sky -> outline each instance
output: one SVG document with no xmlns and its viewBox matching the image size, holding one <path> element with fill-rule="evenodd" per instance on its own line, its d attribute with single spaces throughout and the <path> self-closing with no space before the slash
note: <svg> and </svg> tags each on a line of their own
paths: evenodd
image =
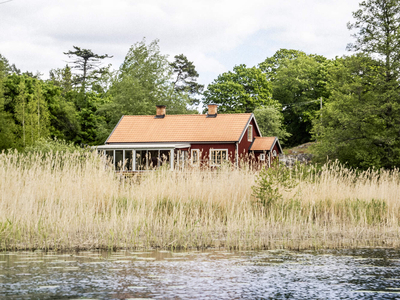
<svg viewBox="0 0 400 300">
<path fill-rule="evenodd" d="M 206 85 L 210 83 L 222 73 L 233 69 L 234 65 L 245 64 L 250 67 L 257 65 L 282 48 L 301 50 L 309 54 L 319 54 L 331 58 L 347 54 L 346 45 L 354 40 L 345 24 L 352 20 L 352 12 L 358 9 L 359 0 L 205 0 L 17 0 L 0 0 L 0 54 L 16 65 L 22 71 L 39 72 L 44 74 L 42 78 L 48 77 L 49 70 L 64 67 L 69 59 L 64 53 L 76 46 L 91 50 L 95 53 L 113 55 L 113 59 L 107 59 L 105 63 L 111 63 L 114 69 L 118 69 L 131 46 L 145 38 L 148 44 L 155 39 L 159 39 L 161 54 L 168 54 L 171 61 L 174 55 L 183 54 L 194 63 L 199 74 L 199 82 Z"/>
</svg>

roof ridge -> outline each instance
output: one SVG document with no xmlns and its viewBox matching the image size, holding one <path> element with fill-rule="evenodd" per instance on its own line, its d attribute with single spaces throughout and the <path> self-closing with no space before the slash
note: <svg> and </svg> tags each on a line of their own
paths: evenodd
<svg viewBox="0 0 400 300">
<path fill-rule="evenodd" d="M 166 114 L 165 117 L 178 116 L 198 116 L 200 117 L 207 116 L 207 114 L 176 114 L 170 115 Z M 225 114 L 219 113 L 218 116 L 223 115 L 225 116 L 230 115 L 236 116 L 237 115 L 250 115 L 253 113 L 227 113 Z M 125 115 L 122 117 L 153 117 L 156 115 Z"/>
</svg>

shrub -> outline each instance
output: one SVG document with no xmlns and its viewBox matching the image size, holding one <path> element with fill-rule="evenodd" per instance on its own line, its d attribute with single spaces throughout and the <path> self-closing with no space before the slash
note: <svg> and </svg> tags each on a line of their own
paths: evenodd
<svg viewBox="0 0 400 300">
<path fill-rule="evenodd" d="M 71 142 L 68 142 L 64 140 L 58 140 L 57 138 L 51 139 L 53 138 L 43 138 L 38 140 L 32 145 L 25 148 L 24 153 L 33 153 L 35 152 L 45 154 L 51 152 L 55 153 L 58 152 L 67 153 L 80 152 L 82 153 L 90 150 L 92 148 L 82 148 L 78 146 Z"/>
<path fill-rule="evenodd" d="M 282 200 L 282 195 L 281 191 L 284 190 L 288 191 L 295 187 L 297 184 L 295 180 L 292 176 L 292 171 L 285 166 L 279 164 L 279 162 L 275 162 L 270 168 L 263 168 L 260 172 L 256 177 L 255 184 L 252 188 L 253 192 L 253 196 L 255 197 L 257 203 L 268 209 L 278 200 Z"/>
</svg>

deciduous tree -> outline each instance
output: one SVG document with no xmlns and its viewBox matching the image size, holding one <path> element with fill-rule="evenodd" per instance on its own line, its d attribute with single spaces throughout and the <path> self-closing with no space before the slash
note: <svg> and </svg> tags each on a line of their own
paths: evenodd
<svg viewBox="0 0 400 300">
<path fill-rule="evenodd" d="M 353 30 L 357 31 L 353 35 L 356 41 L 347 45 L 348 50 L 360 51 L 367 54 L 377 55 L 384 63 L 386 74 L 386 80 L 389 81 L 398 75 L 400 63 L 400 51 L 399 47 L 400 43 L 400 0 L 366 0 L 359 4 L 360 9 L 352 13 L 355 20 L 353 23 L 349 22 L 348 25 L 349 30 Z"/>
<path fill-rule="evenodd" d="M 327 76 L 331 62 L 319 55 L 308 55 L 302 51 L 282 49 L 275 53 L 272 57 L 268 58 L 262 63 L 259 66 L 265 73 L 272 86 L 272 98 L 280 102 L 283 108 L 284 124 L 291 137 L 287 142 L 287 146 L 294 146 L 311 141 L 311 135 L 312 121 L 317 115 L 319 118 L 320 104 L 320 98 L 326 98 L 330 95 L 326 88 Z"/>
<path fill-rule="evenodd" d="M 173 91 L 174 87 L 172 83 L 172 70 L 166 55 L 161 54 L 157 39 L 148 44 L 143 40 L 135 44 L 130 48 L 113 82 L 110 92 L 113 100 L 102 109 L 108 116 L 110 126 L 113 128 L 122 115 L 142 115 L 155 114 L 155 105 L 162 104 L 167 106 L 168 112 L 172 114 L 183 113 L 187 113 L 188 98 L 178 97 L 168 97 Z"/>
<path fill-rule="evenodd" d="M 247 68 L 245 64 L 233 67 L 233 70 L 222 74 L 210 84 L 204 94 L 204 104 L 206 105 L 212 103 L 219 104 L 219 112 L 224 113 L 245 113 L 252 112 L 257 108 L 263 106 L 274 106 L 279 107 L 278 102 L 272 99 L 272 88 L 270 83 L 260 69 L 255 67 Z"/>
<path fill-rule="evenodd" d="M 332 94 L 326 107 L 323 111 L 322 124 L 315 123 L 314 135 L 318 137 L 318 143 L 315 147 L 315 152 L 321 157 L 328 155 L 352 166 L 365 168 L 372 167 L 380 167 L 389 168 L 400 167 L 400 89 L 399 82 L 400 34 L 399 30 L 400 22 L 400 2 L 396 0 L 368 0 L 360 3 L 360 9 L 353 14 L 355 22 L 348 25 L 349 29 L 356 30 L 355 36 L 356 42 L 347 46 L 351 50 L 360 51 L 359 55 L 343 59 L 333 74 L 331 89 Z"/>
<path fill-rule="evenodd" d="M 389 168 L 400 164 L 400 155 L 398 147 L 391 147 L 396 145 L 395 132 L 387 127 L 383 114 L 382 108 L 384 104 L 381 87 L 385 79 L 384 67 L 379 64 L 379 62 L 361 54 L 337 60 L 330 76 L 329 85 L 332 94 L 322 111 L 322 120 L 315 120 L 313 131 L 317 141 L 313 151 L 318 161 L 324 161 L 327 157 L 338 160 L 352 167 L 368 168 L 375 167 L 382 167 Z"/>
<path fill-rule="evenodd" d="M 281 111 L 275 107 L 270 106 L 268 107 L 260 107 L 255 109 L 254 112 L 257 122 L 263 136 L 277 136 L 280 140 L 282 144 L 292 135 L 286 131 L 283 124 L 283 116 Z"/>
</svg>

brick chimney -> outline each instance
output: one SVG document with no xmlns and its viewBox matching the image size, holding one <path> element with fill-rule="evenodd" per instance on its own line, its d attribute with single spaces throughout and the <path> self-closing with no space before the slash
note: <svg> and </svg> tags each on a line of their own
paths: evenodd
<svg viewBox="0 0 400 300">
<path fill-rule="evenodd" d="M 156 105 L 156 118 L 164 118 L 166 114 L 166 106 L 164 105 Z"/>
<path fill-rule="evenodd" d="M 208 104 L 208 112 L 207 117 L 217 117 L 217 107 L 219 107 L 215 104 Z"/>
</svg>

